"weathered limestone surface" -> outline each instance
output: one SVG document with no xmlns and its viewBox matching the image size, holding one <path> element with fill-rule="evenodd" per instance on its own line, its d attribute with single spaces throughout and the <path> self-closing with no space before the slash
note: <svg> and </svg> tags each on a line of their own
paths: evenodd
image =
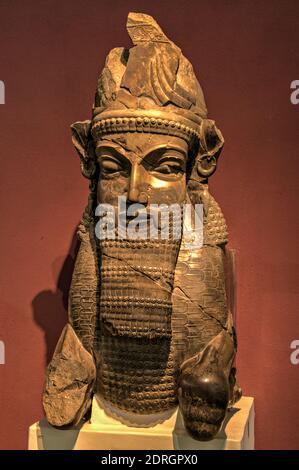
<svg viewBox="0 0 299 470">
<path fill-rule="evenodd" d="M 64 329 L 55 351 L 47 372 L 47 380 L 43 399 L 43 403 L 49 423 L 55 426 L 62 426 L 79 423 L 88 410 L 91 404 L 91 396 L 96 375 L 96 368 L 92 356 L 83 346 L 69 323 Z"/>
</svg>

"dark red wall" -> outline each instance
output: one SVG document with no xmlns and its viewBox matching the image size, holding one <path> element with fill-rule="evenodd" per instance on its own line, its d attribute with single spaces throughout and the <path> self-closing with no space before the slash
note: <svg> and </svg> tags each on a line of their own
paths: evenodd
<svg viewBox="0 0 299 470">
<path fill-rule="evenodd" d="M 0 449 L 26 448 L 28 426 L 42 416 L 41 397 L 45 367 L 66 319 L 66 300 L 76 245 L 73 235 L 86 201 L 88 183 L 80 176 L 79 163 L 71 144 L 69 127 L 72 122 L 89 118 L 97 77 L 110 48 L 130 45 L 125 28 L 127 11 L 142 11 L 153 15 L 165 31 L 182 49 L 193 65 L 204 90 L 211 118 L 215 118 L 227 141 L 217 173 L 210 185 L 224 211 L 230 228 L 230 246 L 237 250 L 237 281 L 238 289 L 237 312 L 239 343 L 238 363 L 239 379 L 245 394 L 254 396 L 256 403 L 256 448 L 299 448 L 299 367 L 290 363 L 290 342 L 299 338 L 298 182 L 299 178 L 298 147 L 299 107 L 290 103 L 290 83 L 299 77 L 299 3 L 295 0 L 196 0 L 192 1 L 70 0 L 0 0 L 0 79 L 6 84 L 6 105 L 0 105 L 1 205 L 1 297 L 0 338 L 6 345 L 6 364 L 0 366 Z"/>
</svg>

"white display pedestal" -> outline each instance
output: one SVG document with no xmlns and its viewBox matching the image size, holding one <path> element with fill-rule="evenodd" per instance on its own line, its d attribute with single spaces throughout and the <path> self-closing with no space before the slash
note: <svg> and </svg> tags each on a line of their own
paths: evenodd
<svg viewBox="0 0 299 470">
<path fill-rule="evenodd" d="M 221 429 L 213 441 L 202 442 L 192 439 L 185 430 L 180 412 L 176 410 L 171 417 L 163 423 L 150 428 L 131 427 L 125 426 L 115 419 L 108 416 L 94 398 L 92 414 L 90 421 L 78 427 L 64 430 L 54 428 L 44 419 L 29 427 L 29 450 L 56 450 L 61 449 L 72 450 L 250 450 L 254 449 L 254 400 L 250 397 L 242 397 L 228 413 Z"/>
</svg>

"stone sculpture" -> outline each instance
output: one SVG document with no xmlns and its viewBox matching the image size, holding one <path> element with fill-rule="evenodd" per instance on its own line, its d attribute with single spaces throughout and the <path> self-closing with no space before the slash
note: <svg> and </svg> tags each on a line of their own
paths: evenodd
<svg viewBox="0 0 299 470">
<path fill-rule="evenodd" d="M 195 439 L 204 440 L 213 438 L 223 422 L 227 408 L 239 398 L 241 392 L 235 381 L 236 338 L 227 301 L 225 282 L 225 246 L 227 242 L 227 228 L 220 208 L 209 192 L 207 179 L 214 173 L 224 140 L 214 121 L 208 119 L 203 93 L 191 65 L 176 45 L 168 39 L 153 18 L 145 14 L 129 13 L 126 27 L 133 44 L 131 49 L 115 48 L 109 54 L 98 82 L 91 121 L 78 122 L 72 125 L 72 139 L 80 157 L 82 173 L 90 182 L 89 200 L 78 230 L 80 246 L 75 265 L 69 297 L 69 321 L 62 334 L 48 368 L 43 403 L 48 421 L 55 426 L 77 425 L 89 411 L 95 393 L 113 407 L 131 415 L 156 416 L 179 405 L 187 429 Z M 195 249 L 188 248 L 181 238 L 171 236 L 167 239 L 115 237 L 119 230 L 117 224 L 110 238 L 102 239 L 97 236 L 97 204 L 108 204 L 118 210 L 118 196 L 126 197 L 126 209 L 135 203 L 148 207 L 157 204 L 178 204 L 181 209 L 186 202 L 203 205 L 203 245 Z M 151 220 L 146 214 L 145 225 Z"/>
</svg>

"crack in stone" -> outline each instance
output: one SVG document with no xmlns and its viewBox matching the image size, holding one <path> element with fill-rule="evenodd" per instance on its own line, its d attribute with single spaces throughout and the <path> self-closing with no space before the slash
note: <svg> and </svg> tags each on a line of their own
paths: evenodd
<svg viewBox="0 0 299 470">
<path fill-rule="evenodd" d="M 202 313 L 215 321 L 226 331 L 228 330 L 226 326 L 217 318 L 206 311 L 203 306 L 199 303 L 190 298 L 188 294 L 179 286 L 175 286 L 173 290 L 172 288 L 168 289 L 162 285 L 150 276 L 132 265 L 126 260 L 122 258 L 115 256 L 109 255 L 105 253 L 102 253 L 103 256 L 120 261 L 124 263 L 128 266 L 134 271 L 144 276 L 149 279 L 157 285 L 163 290 L 164 290 L 168 293 L 172 294 L 173 296 L 177 296 L 179 295 L 175 292 L 175 288 L 181 291 L 183 295 L 182 297 L 187 298 L 187 299 L 198 307 Z"/>
<path fill-rule="evenodd" d="M 179 286 L 175 286 L 175 289 L 177 289 L 181 291 L 183 295 L 184 298 L 187 299 L 198 307 L 204 315 L 206 315 L 210 318 L 214 320 L 226 331 L 229 329 L 225 326 L 223 324 L 220 320 L 206 311 L 202 305 L 200 305 L 200 303 L 191 299 L 189 295 Z M 173 294 L 173 295 L 177 295 L 174 291 Z"/>
</svg>

